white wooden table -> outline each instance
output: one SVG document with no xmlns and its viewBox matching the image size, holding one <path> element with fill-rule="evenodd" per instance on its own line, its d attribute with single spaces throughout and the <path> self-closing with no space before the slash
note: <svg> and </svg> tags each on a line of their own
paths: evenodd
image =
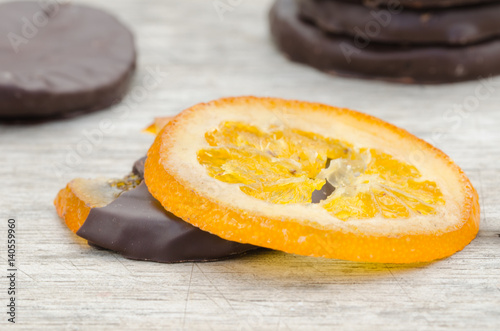
<svg viewBox="0 0 500 331">
<path fill-rule="evenodd" d="M 90 0 L 83 1 L 112 11 L 134 30 L 140 54 L 139 65 L 132 96 L 128 100 L 130 111 L 124 106 L 72 119 L 32 125 L 0 125 L 0 228 L 0 329 L 7 329 L 7 220 L 14 217 L 17 228 L 17 307 L 16 326 L 20 329 L 77 330 L 114 329 L 313 330 L 500 330 L 500 79 L 493 80 L 494 85 L 488 97 L 468 106 L 462 113 L 454 113 L 454 106 L 472 102 L 479 82 L 440 86 L 409 86 L 331 77 L 306 67 L 288 62 L 271 44 L 266 19 L 271 0 L 244 0 L 220 19 L 211 0 Z M 357 263 L 303 257 L 274 252 L 249 255 L 240 259 L 206 264 L 192 263 L 171 265 L 127 260 L 116 254 L 91 248 L 67 229 L 55 212 L 52 201 L 59 189 L 74 177 L 120 177 L 128 172 L 134 160 L 144 155 L 153 139 L 139 131 L 156 116 L 172 115 L 193 104 L 221 97 L 237 95 L 273 96 L 317 101 L 367 112 L 404 128 L 436 145 L 452 157 L 467 173 L 480 194 L 482 211 L 479 237 L 462 251 L 447 259 L 428 264 L 405 267 Z M 90 152 L 82 148 L 89 140 L 84 132 L 94 132 L 106 118 L 114 125 L 100 141 L 92 143 Z M 167 73 L 156 76 L 160 84 L 142 94 L 142 80 L 152 69 Z"/>
</svg>

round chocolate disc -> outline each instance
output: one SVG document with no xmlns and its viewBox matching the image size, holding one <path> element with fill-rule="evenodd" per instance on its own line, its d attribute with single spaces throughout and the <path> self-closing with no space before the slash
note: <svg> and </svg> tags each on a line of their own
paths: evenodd
<svg viewBox="0 0 500 331">
<path fill-rule="evenodd" d="M 119 101 L 125 94 L 135 69 L 136 57 L 133 34 L 114 17 L 100 10 L 73 4 L 62 5 L 55 2 L 41 2 L 10 2 L 0 4 L 0 82 L 0 119 L 38 118 L 64 114 L 92 111 L 105 108 Z"/>
<path fill-rule="evenodd" d="M 301 0 L 299 12 L 302 18 L 313 23 L 325 32 L 355 36 L 365 36 L 376 42 L 399 44 L 444 44 L 463 45 L 482 41 L 500 36 L 500 2 L 486 5 L 418 11 L 398 7 L 397 9 L 374 9 L 355 3 L 350 3 L 339 0 Z"/>
<path fill-rule="evenodd" d="M 402 5 L 403 7 L 410 8 L 418 9 L 439 8 L 445 8 L 467 6 L 481 4 L 492 3 L 499 2 L 500 0 L 345 0 L 343 1 L 354 3 L 361 3 L 368 7 L 393 7 Z"/>
<path fill-rule="evenodd" d="M 339 75 L 381 79 L 406 83 L 431 83 L 435 84 L 470 80 L 492 75 L 500 74 L 500 39 L 494 39 L 467 46 L 411 46 L 380 44 L 367 39 L 326 34 L 315 26 L 301 20 L 298 13 L 298 2 L 294 0 L 277 0 L 270 13 L 271 31 L 275 42 L 282 52 L 294 61 L 304 63 L 326 72 Z"/>
</svg>

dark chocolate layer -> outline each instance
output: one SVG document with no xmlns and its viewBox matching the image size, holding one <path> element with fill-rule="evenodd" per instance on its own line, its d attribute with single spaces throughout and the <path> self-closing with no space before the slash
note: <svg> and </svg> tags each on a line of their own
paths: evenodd
<svg viewBox="0 0 500 331">
<path fill-rule="evenodd" d="M 147 157 L 143 157 L 135 162 L 132 169 L 133 174 L 134 174 L 143 180 L 144 180 L 145 166 L 145 164 Z"/>
<path fill-rule="evenodd" d="M 500 0 L 342 0 L 344 1 L 354 3 L 362 3 L 367 6 L 372 7 L 386 7 L 398 5 L 401 5 L 408 8 L 420 9 L 437 8 L 463 7 L 468 6 L 479 4 L 492 3 L 498 3 Z"/>
<path fill-rule="evenodd" d="M 326 72 L 333 74 L 366 78 L 372 78 L 405 83 L 425 83 L 436 84 L 463 81 L 477 79 L 481 77 L 500 74 L 500 63 L 497 59 L 500 55 L 500 38 L 468 46 L 408 46 L 386 45 L 367 40 L 344 36 L 337 36 L 325 34 L 315 26 L 302 21 L 298 16 L 298 4 L 296 0 L 277 0 L 270 13 L 271 31 L 275 42 L 282 52 L 293 61 L 304 63 Z"/>
<path fill-rule="evenodd" d="M 466 7 L 439 9 L 420 11 L 404 9 L 400 6 L 396 8 L 386 9 L 375 9 L 367 7 L 361 4 L 345 2 L 340 0 L 300 0 L 300 13 L 301 17 L 313 23 L 324 31 L 335 34 L 356 36 L 365 35 L 375 42 L 398 44 L 446 44 L 463 45 L 482 41 L 500 36 L 500 2 L 484 5 Z"/>
<path fill-rule="evenodd" d="M 52 117 L 63 114 L 93 111 L 105 108 L 117 102 L 125 95 L 135 69 L 136 55 L 133 36 L 129 30 L 114 17 L 100 10 L 77 5 L 60 5 L 56 2 L 22 2 L 0 3 L 0 52 L 0 119 Z"/>
<path fill-rule="evenodd" d="M 161 205 L 149 192 L 143 181 L 138 187 L 122 194 L 115 201 L 104 207 L 91 209 L 89 216 L 77 233 L 80 237 L 87 239 L 90 244 L 117 252 L 130 259 L 147 260 L 166 263 L 189 262 L 200 262 L 226 259 L 258 248 L 254 246 L 228 241 L 197 228 L 166 211 Z M 134 172 L 139 175 L 144 173 L 144 163 L 141 158 L 134 166 Z"/>
</svg>

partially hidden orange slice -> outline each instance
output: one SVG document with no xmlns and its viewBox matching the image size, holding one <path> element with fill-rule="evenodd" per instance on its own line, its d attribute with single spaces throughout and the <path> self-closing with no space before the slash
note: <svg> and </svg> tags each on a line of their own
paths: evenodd
<svg viewBox="0 0 500 331">
<path fill-rule="evenodd" d="M 109 179 L 105 178 L 87 179 L 77 178 L 68 183 L 64 189 L 60 190 L 54 202 L 58 215 L 63 219 L 70 230 L 75 233 L 79 230 L 87 218 L 92 208 L 98 208 L 106 206 L 116 199 L 122 193 L 134 188 L 140 184 L 141 180 L 135 175 L 131 174 L 122 179 Z"/>
<path fill-rule="evenodd" d="M 151 193 L 169 211 L 195 226 L 229 240 L 261 246 L 296 254 L 359 261 L 393 263 L 424 262 L 446 257 L 462 249 L 476 236 L 479 226 L 479 206 L 477 193 L 464 173 L 442 152 L 404 130 L 362 113 L 319 104 L 270 98 L 240 97 L 219 100 L 187 109 L 170 121 L 158 135 L 148 154 L 145 176 L 146 183 Z M 322 200 L 312 197 L 323 192 Z"/>
<path fill-rule="evenodd" d="M 154 122 L 143 130 L 144 133 L 148 133 L 150 134 L 157 135 L 161 130 L 166 125 L 174 118 L 172 117 L 159 117 L 154 119 Z"/>
</svg>

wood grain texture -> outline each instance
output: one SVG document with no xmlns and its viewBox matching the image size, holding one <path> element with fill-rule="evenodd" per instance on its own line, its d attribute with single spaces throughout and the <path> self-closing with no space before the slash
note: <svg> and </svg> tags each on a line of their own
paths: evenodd
<svg viewBox="0 0 500 331">
<path fill-rule="evenodd" d="M 471 104 L 480 82 L 438 86 L 408 86 L 328 76 L 306 67 L 289 62 L 277 52 L 270 41 L 266 19 L 271 0 L 244 0 L 221 20 L 210 0 L 87 0 L 83 2 L 113 11 L 135 31 L 140 54 L 139 67 L 132 92 L 135 97 L 112 109 L 72 119 L 31 125 L 0 125 L 1 168 L 0 231 L 0 304 L 6 306 L 6 221 L 10 216 L 16 218 L 18 230 L 18 329 L 113 330 L 117 329 L 232 330 L 500 330 L 500 129 L 500 78 L 495 78 L 488 97 Z M 481 229 L 478 238 L 462 251 L 447 259 L 428 264 L 401 266 L 366 264 L 302 257 L 275 252 L 248 255 L 240 259 L 206 264 L 194 263 L 170 265 L 127 260 L 115 254 L 91 248 L 65 228 L 55 212 L 52 202 L 58 190 L 74 177 L 120 176 L 128 172 L 134 160 L 145 154 L 153 139 L 139 131 L 156 116 L 172 115 L 195 103 L 234 95 L 256 95 L 303 99 L 356 109 L 382 118 L 432 142 L 452 157 L 467 173 L 480 194 L 482 211 Z M 93 142 L 89 151 L 74 155 L 105 120 L 109 120 L 114 127 Z M 161 70 L 158 86 L 141 95 L 142 80 L 152 70 Z M 0 329 L 8 327 L 4 309 L 0 309 Z M 454 111 L 454 105 L 468 105 L 460 112 Z"/>
</svg>

